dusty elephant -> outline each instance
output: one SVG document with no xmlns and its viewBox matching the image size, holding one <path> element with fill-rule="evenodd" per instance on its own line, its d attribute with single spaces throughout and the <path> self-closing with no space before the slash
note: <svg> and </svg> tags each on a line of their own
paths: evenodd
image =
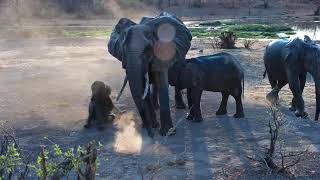
<svg viewBox="0 0 320 180">
<path fill-rule="evenodd" d="M 108 51 L 115 57 L 122 62 L 122 66 L 126 71 L 126 79 L 128 80 L 132 96 L 136 105 L 144 125 L 150 135 L 153 136 L 152 127 L 157 127 L 155 109 L 150 89 L 150 84 L 159 89 L 160 113 L 160 134 L 165 135 L 173 126 L 170 111 L 168 88 L 168 68 L 176 61 L 184 60 L 187 53 L 191 45 L 192 38 L 191 33 L 181 21 L 175 17 L 167 13 L 163 13 L 154 18 L 143 18 L 139 25 L 129 19 L 125 18 L 120 19 L 118 23 L 115 27 L 111 35 L 108 45 Z"/>
<path fill-rule="evenodd" d="M 270 84 L 272 88 L 271 92 L 267 94 L 267 99 L 273 103 L 275 103 L 279 99 L 278 94 L 282 87 L 289 83 L 289 87 L 293 94 L 293 98 L 291 104 L 290 110 L 295 112 L 296 117 L 306 117 L 309 115 L 305 112 L 304 101 L 302 95 L 304 88 L 306 80 L 306 75 L 308 71 L 312 75 L 315 82 L 316 96 L 316 107 L 315 120 L 318 120 L 320 108 L 320 50 L 318 46 L 307 36 L 303 40 L 296 38 L 290 41 L 285 39 L 276 40 L 270 43 L 266 48 L 264 56 L 264 62 L 266 70 L 265 74 L 266 73 L 269 79 Z"/>
<path fill-rule="evenodd" d="M 89 115 L 87 120 L 87 124 L 83 127 L 88 128 L 89 128 L 93 126 L 105 124 L 106 122 L 111 121 L 115 118 L 115 115 L 111 112 L 116 108 L 114 105 L 110 97 L 111 92 L 111 88 L 107 85 L 106 85 L 101 81 L 95 81 L 91 86 L 92 94 L 89 106 Z"/>
<path fill-rule="evenodd" d="M 183 89 L 187 88 L 188 103 L 190 112 L 186 118 L 195 122 L 199 122 L 203 120 L 201 113 L 200 104 L 201 96 L 203 91 L 221 92 L 222 96 L 222 100 L 219 108 L 216 114 L 221 115 L 227 114 L 227 103 L 229 95 L 234 96 L 236 103 L 236 112 L 234 115 L 235 118 L 240 118 L 244 117 L 242 102 L 241 96 L 243 92 L 244 73 L 242 68 L 236 57 L 228 53 L 217 53 L 217 54 L 206 56 L 202 56 L 189 59 L 183 62 L 178 62 L 169 68 L 169 84 L 178 87 L 179 89 Z"/>
</svg>

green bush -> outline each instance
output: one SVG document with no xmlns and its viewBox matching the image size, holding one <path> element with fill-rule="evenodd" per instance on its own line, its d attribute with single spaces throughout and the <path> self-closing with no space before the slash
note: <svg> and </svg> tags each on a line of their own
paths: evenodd
<svg viewBox="0 0 320 180">
<path fill-rule="evenodd" d="M 58 144 L 54 144 L 48 147 L 42 146 L 41 150 L 37 158 L 36 162 L 28 163 L 27 164 L 23 162 L 23 158 L 19 151 L 15 142 L 6 142 L 1 145 L 0 160 L 0 180 L 5 179 L 11 179 L 14 177 L 19 177 L 19 179 L 26 179 L 29 174 L 35 173 L 40 180 L 53 179 L 60 179 L 66 176 L 72 172 L 74 172 L 78 177 L 82 177 L 86 179 L 94 179 L 96 172 L 97 166 L 99 165 L 98 154 L 98 150 L 103 146 L 99 143 L 90 142 L 86 147 L 78 146 L 75 151 L 73 147 L 63 151 Z M 29 169 L 22 172 L 21 173 L 21 169 Z"/>
</svg>

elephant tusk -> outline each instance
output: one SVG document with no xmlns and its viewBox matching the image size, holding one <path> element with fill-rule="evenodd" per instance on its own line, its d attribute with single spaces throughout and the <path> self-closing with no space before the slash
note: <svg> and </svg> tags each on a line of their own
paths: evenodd
<svg viewBox="0 0 320 180">
<path fill-rule="evenodd" d="M 116 101 L 119 101 L 120 97 L 121 96 L 126 85 L 128 80 L 126 75 L 125 78 L 126 79 L 124 79 L 122 87 L 116 99 Z"/>
<path fill-rule="evenodd" d="M 150 87 L 150 94 L 151 94 L 155 93 L 153 91 L 153 85 L 151 83 L 149 89 Z"/>
<path fill-rule="evenodd" d="M 149 76 L 147 72 L 145 75 L 145 81 L 146 79 L 144 93 L 142 99 L 144 100 L 146 97 L 148 93 L 149 89 Z"/>
</svg>

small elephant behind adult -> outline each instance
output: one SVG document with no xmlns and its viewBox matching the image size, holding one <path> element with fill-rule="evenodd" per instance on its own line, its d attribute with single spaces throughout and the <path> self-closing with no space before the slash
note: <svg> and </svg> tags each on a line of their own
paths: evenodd
<svg viewBox="0 0 320 180">
<path fill-rule="evenodd" d="M 169 81 L 170 85 L 178 87 L 179 89 L 183 89 L 187 88 L 187 93 L 189 109 L 189 113 L 186 119 L 198 122 L 203 120 L 201 113 L 200 104 L 201 96 L 203 91 L 221 92 L 222 96 L 222 101 L 216 115 L 223 115 L 227 114 L 227 104 L 229 95 L 233 96 L 236 101 L 236 112 L 234 115 L 235 118 L 243 118 L 244 116 L 242 101 L 241 94 L 242 96 L 244 85 L 244 73 L 242 68 L 236 57 L 228 53 L 220 53 L 212 55 L 199 57 L 188 59 L 183 62 L 176 62 L 169 70 Z"/>
</svg>

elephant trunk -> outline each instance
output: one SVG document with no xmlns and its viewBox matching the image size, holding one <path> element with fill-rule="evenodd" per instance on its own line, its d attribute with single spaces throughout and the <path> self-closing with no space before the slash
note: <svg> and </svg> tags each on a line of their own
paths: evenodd
<svg viewBox="0 0 320 180">
<path fill-rule="evenodd" d="M 143 101 L 149 92 L 149 80 L 148 71 L 143 64 L 143 60 L 134 54 L 128 56 L 128 59 L 132 59 L 127 63 L 126 70 L 126 74 L 129 84 L 131 93 L 134 100 L 138 107 L 140 103 L 142 106 Z"/>
</svg>

